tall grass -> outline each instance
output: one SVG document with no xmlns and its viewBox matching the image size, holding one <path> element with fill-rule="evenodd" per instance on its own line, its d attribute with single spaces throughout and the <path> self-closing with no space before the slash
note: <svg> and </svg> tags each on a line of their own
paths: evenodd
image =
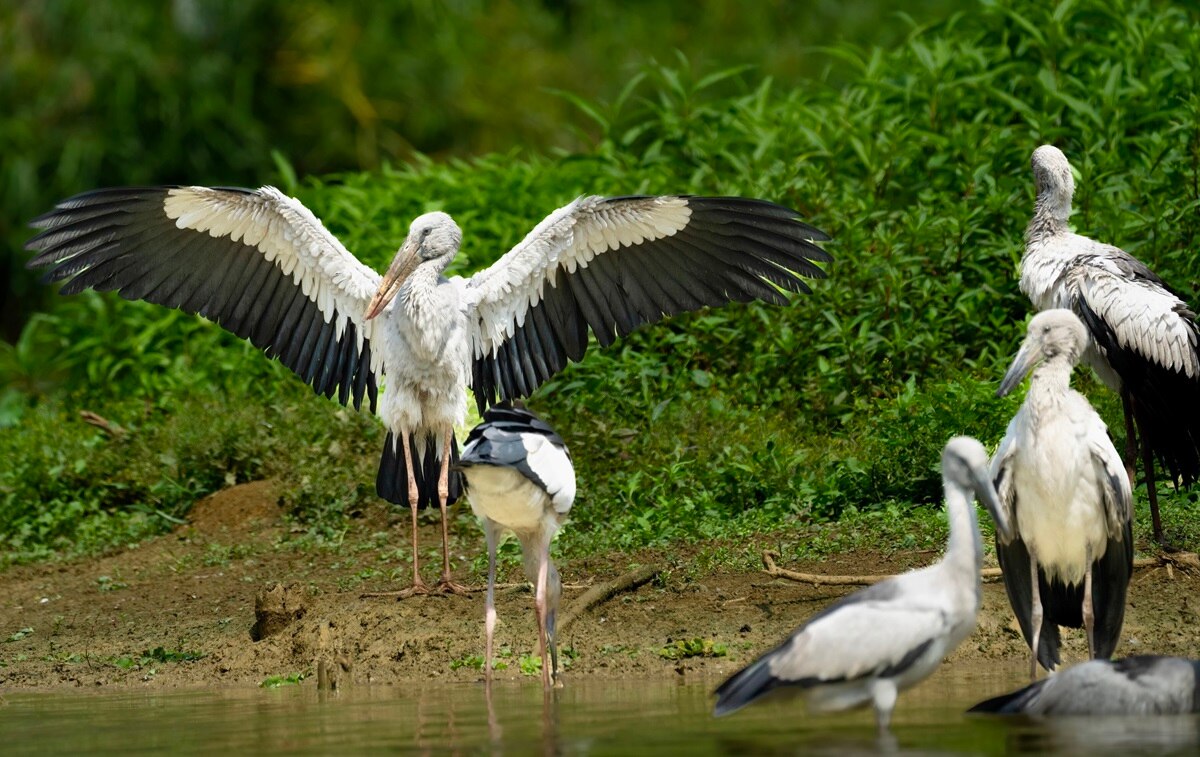
<svg viewBox="0 0 1200 757">
<path fill-rule="evenodd" d="M 1019 340 L 1029 306 L 1016 287 L 1015 270 L 1033 197 L 1028 156 L 1043 141 L 1060 145 L 1080 171 L 1075 227 L 1136 253 L 1179 289 L 1195 292 L 1194 251 L 1200 224 L 1200 29 L 1196 12 L 1159 3 L 1079 1 L 1058 4 L 985 2 L 935 25 L 913 28 L 907 40 L 892 51 L 841 45 L 826 50 L 834 64 L 819 78 L 784 82 L 741 70 L 700 73 L 683 61 L 648 67 L 608 103 L 572 98 L 588 149 L 547 155 L 512 152 L 470 160 L 417 161 L 372 172 L 309 178 L 290 188 L 359 256 L 379 269 L 390 257 L 414 214 L 437 207 L 457 217 L 467 240 L 450 273 L 463 274 L 492 262 L 548 212 L 579 194 L 682 192 L 760 196 L 793 205 L 834 237 L 830 278 L 784 308 L 739 305 L 673 319 L 590 355 L 543 386 L 532 402 L 565 434 L 579 469 L 582 490 L 564 546 L 576 553 L 773 530 L 869 510 L 900 513 L 941 500 L 938 453 L 947 436 L 963 432 L 996 442 L 1018 401 L 994 399 L 995 382 Z M 70 413 L 84 405 L 99 412 L 137 400 L 155 407 L 141 427 L 148 435 L 219 394 L 228 408 L 269 408 L 299 384 L 245 345 L 193 319 L 146 306 L 87 297 L 39 322 L 23 354 L 0 363 L 29 387 L 5 405 L 10 419 L 47 416 L 80 432 Z M 324 486 L 367 504 L 377 427 L 328 423 L 324 444 L 339 443 L 338 459 L 294 453 L 288 437 L 304 430 L 286 423 L 267 435 L 248 434 L 247 449 L 278 451 L 271 466 L 239 467 L 238 456 L 197 442 L 188 497 L 234 478 L 276 470 L 294 486 L 286 497 L 300 516 L 320 520 Z M 3 432 L 15 466 L 0 481 L 0 533 L 20 533 L 23 546 L 50 543 L 25 528 L 33 517 L 52 520 L 51 537 L 70 539 L 70 518 L 54 515 L 67 485 L 31 490 L 22 479 L 63 430 L 29 422 Z M 101 493 L 123 463 L 111 455 L 107 470 L 69 480 L 73 496 L 109 516 L 146 501 L 145 487 L 122 502 Z M 1165 505 L 1183 542 L 1197 537 L 1188 523 L 1197 505 L 1186 493 Z M 1076 380 L 1122 432 L 1114 399 L 1085 375 Z M 111 442 L 101 439 L 70 451 L 86 470 Z M 342 417 L 335 405 L 310 397 L 312 417 Z"/>
</svg>

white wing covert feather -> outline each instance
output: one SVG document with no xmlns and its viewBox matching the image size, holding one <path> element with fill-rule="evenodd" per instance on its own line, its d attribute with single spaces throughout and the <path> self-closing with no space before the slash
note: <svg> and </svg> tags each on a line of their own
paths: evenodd
<svg viewBox="0 0 1200 757">
<path fill-rule="evenodd" d="M 467 280 L 468 328 L 473 349 L 472 387 L 481 411 L 496 401 L 527 396 L 570 361 L 582 359 L 590 332 L 605 346 L 642 324 L 655 322 L 666 316 L 735 301 L 761 300 L 781 305 L 787 301 L 782 291 L 809 292 L 800 276 L 819 278 L 826 274 L 813 261 L 830 261 L 830 256 L 814 243 L 829 237 L 798 220 L 795 211 L 760 200 L 676 196 L 607 198 L 592 196 L 577 199 L 544 219 L 516 246 L 492 266 Z"/>
<path fill-rule="evenodd" d="M 851 602 L 813 621 L 795 634 L 786 646 L 770 663 L 770 671 L 775 677 L 788 681 L 815 679 L 824 681 L 851 680 L 893 669 L 923 645 L 927 645 L 947 634 L 947 619 L 944 611 L 938 608 L 883 601 Z"/>
</svg>

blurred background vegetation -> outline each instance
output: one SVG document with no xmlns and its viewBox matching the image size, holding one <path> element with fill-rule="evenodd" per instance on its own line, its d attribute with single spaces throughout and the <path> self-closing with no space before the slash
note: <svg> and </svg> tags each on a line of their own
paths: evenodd
<svg viewBox="0 0 1200 757">
<path fill-rule="evenodd" d="M 995 444 L 1019 399 L 995 400 L 995 383 L 1018 343 L 1028 309 L 1014 278 L 1032 198 L 1028 154 L 1043 141 L 1061 145 L 1080 172 L 1076 228 L 1126 247 L 1189 295 L 1197 290 L 1196 246 L 1200 213 L 1200 11 L 1149 0 L 931 2 L 907 16 L 890 0 L 745 5 L 737 2 L 458 2 L 360 3 L 177 0 L 171 4 L 29 3 L 0 7 L 0 239 L 4 239 L 0 404 L 0 541 L 10 560 L 105 549 L 171 528 L 198 497 L 235 482 L 275 475 L 285 484 L 284 503 L 305 535 L 338 534 L 348 516 L 382 505 L 372 491 L 382 431 L 376 422 L 315 396 L 256 350 L 197 318 L 109 296 L 55 297 L 23 270 L 27 220 L 63 197 L 94 186 L 166 182 L 280 185 L 303 200 L 360 258 L 382 268 L 416 213 L 437 207 L 456 215 L 468 240 L 451 273 L 466 273 L 494 260 L 548 212 L 581 193 L 682 192 L 761 196 L 792 205 L 834 236 L 829 279 L 788 307 L 739 306 L 683 317 L 641 332 L 561 373 L 531 403 L 557 425 L 574 450 L 582 485 L 573 525 L 561 538 L 567 554 L 771 533 L 794 555 L 878 542 L 877 534 L 898 533 L 907 545 L 936 543 L 944 529 L 926 505 L 941 501 L 938 454 L 947 436 L 969 432 Z M 1183 545 L 1200 545 L 1197 497 L 1181 492 L 1163 503 L 1171 532 Z M 1120 434 L 1119 403 L 1088 375 L 1076 380 Z M 79 419 L 86 409 L 121 427 L 109 433 Z M 816 528 L 840 519 L 845 531 Z"/>
</svg>

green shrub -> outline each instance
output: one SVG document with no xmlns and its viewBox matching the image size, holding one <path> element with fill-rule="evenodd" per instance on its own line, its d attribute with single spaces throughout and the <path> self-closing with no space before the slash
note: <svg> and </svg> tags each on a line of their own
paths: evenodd
<svg viewBox="0 0 1200 757">
<path fill-rule="evenodd" d="M 582 486 L 564 548 L 575 553 L 796 527 L 853 513 L 905 511 L 940 501 L 938 454 L 947 436 L 966 432 L 994 444 L 1018 402 L 990 396 L 1023 331 L 1028 303 L 1016 288 L 1015 271 L 1033 198 L 1028 156 L 1043 141 L 1060 144 L 1081 172 L 1074 223 L 1080 231 L 1125 246 L 1184 291 L 1195 291 L 1194 248 L 1200 228 L 1200 28 L 1195 11 L 1158 2 L 988 3 L 913 33 L 894 50 L 830 47 L 828 72 L 814 81 L 757 80 L 747 71 L 696 75 L 685 65 L 647 67 L 622 96 L 607 104 L 576 100 L 595 144 L 583 153 L 495 154 L 471 160 L 417 160 L 408 165 L 303 180 L 294 190 L 360 258 L 382 269 L 417 213 L 439 207 L 458 218 L 467 242 L 449 273 L 464 274 L 492 262 L 547 213 L 582 193 L 680 192 L 761 196 L 793 205 L 834 237 L 829 277 L 784 308 L 742 304 L 672 319 L 598 351 L 548 382 L 533 400 L 571 444 Z M 277 474 L 290 485 L 285 497 L 300 520 L 326 529 L 370 501 L 379 427 L 316 397 L 251 347 L 192 317 L 104 296 L 73 297 L 29 327 L 34 332 L 0 357 L 11 390 L 0 398 L 0 418 L 23 419 L 3 432 L 0 450 L 11 465 L 0 473 L 0 535 L 19 553 L 58 548 L 84 537 L 91 548 L 167 527 L 195 497 L 233 480 Z M 79 409 L 91 409 L 137 430 L 124 442 L 103 439 L 74 420 Z M 1120 416 L 1112 395 L 1081 376 L 1082 385 L 1121 435 Z M 1185 493 L 1167 497 L 1187 513 L 1194 505 Z"/>
</svg>

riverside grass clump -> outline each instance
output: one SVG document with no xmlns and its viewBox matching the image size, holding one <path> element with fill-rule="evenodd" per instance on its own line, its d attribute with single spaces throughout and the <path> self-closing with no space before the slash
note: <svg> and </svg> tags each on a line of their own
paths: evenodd
<svg viewBox="0 0 1200 757">
<path fill-rule="evenodd" d="M 1028 155 L 1045 141 L 1060 145 L 1081 173 L 1073 222 L 1079 230 L 1125 247 L 1186 293 L 1196 292 L 1195 251 L 1200 225 L 1200 28 L 1196 13 L 1159 3 L 1082 1 L 1049 7 L 1034 2 L 984 3 L 913 34 L 894 50 L 829 47 L 827 77 L 808 81 L 763 80 L 746 68 L 700 75 L 684 61 L 648 67 L 611 103 L 574 100 L 590 149 L 567 154 L 518 151 L 466 160 L 432 161 L 300 181 L 280 159 L 278 183 L 305 202 L 365 263 L 382 269 L 416 214 L 438 208 L 453 214 L 469 240 L 448 274 L 465 274 L 491 263 L 551 210 L 580 194 L 687 193 L 753 195 L 791 205 L 834 237 L 829 277 L 786 307 L 738 305 L 672 319 L 638 332 L 560 373 L 530 401 L 563 434 L 575 457 L 581 492 L 559 546 L 570 555 L 810 529 L 825 522 L 834 534 L 863 525 L 899 535 L 910 512 L 925 544 L 942 496 L 937 464 L 946 437 L 965 432 L 995 443 L 1020 400 L 993 397 L 998 379 L 1020 338 L 1029 308 L 1014 274 L 1033 197 Z M 13 462 L 0 470 L 0 542 L 15 559 L 67 548 L 94 550 L 169 528 L 196 498 L 232 482 L 273 475 L 283 483 L 283 503 L 300 523 L 331 530 L 355 508 L 383 505 L 371 491 L 383 431 L 376 422 L 314 395 L 258 351 L 197 318 L 89 293 L 62 301 L 0 355 L 7 391 L 0 403 L 0 456 Z M 1196 494 L 1166 493 L 1163 511 L 1176 544 L 1198 546 Z M 1119 402 L 1088 376 L 1079 383 L 1122 441 Z M 128 430 L 118 439 L 77 419 L 87 409 Z"/>
</svg>

